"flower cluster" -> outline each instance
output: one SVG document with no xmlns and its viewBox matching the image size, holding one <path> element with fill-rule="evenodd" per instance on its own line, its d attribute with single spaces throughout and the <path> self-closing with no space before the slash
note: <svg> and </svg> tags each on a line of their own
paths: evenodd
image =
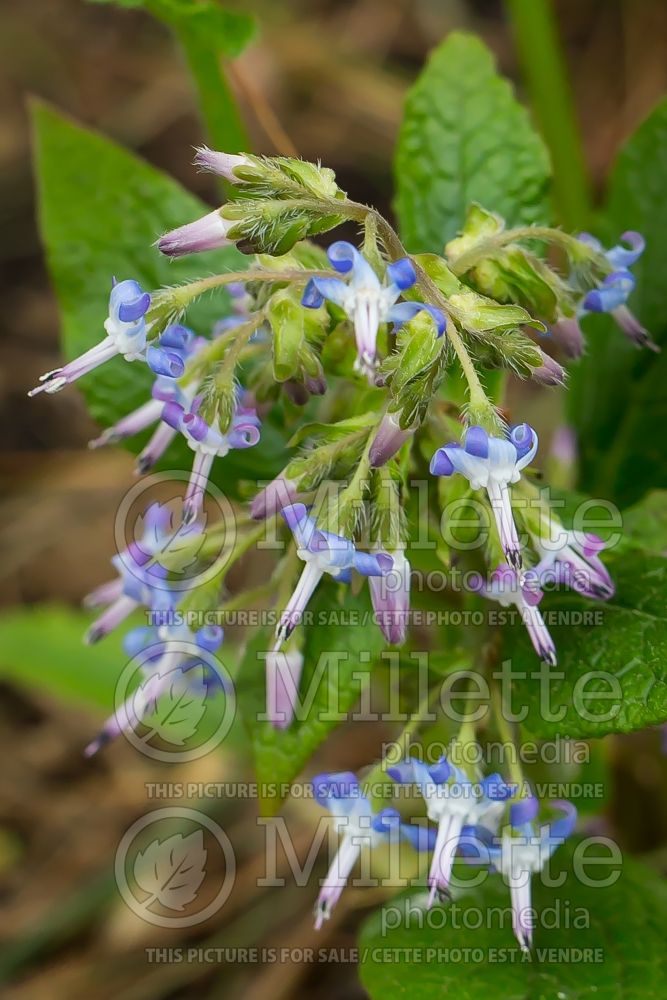
<svg viewBox="0 0 667 1000">
<path fill-rule="evenodd" d="M 258 606 L 273 615 L 275 633 L 263 632 L 254 648 L 265 672 L 266 710 L 260 720 L 300 737 L 300 689 L 313 634 L 306 614 L 317 589 L 323 600 L 352 602 L 347 587 L 369 604 L 369 619 L 389 645 L 400 646 L 409 635 L 414 568 L 425 573 L 424 548 L 449 569 L 458 564 L 470 573 L 460 603 L 473 608 L 480 596 L 517 610 L 539 659 L 553 667 L 557 653 L 540 606 L 547 590 L 566 586 L 586 600 L 606 600 L 614 594 L 613 578 L 601 558 L 603 539 L 559 521 L 533 467 L 539 440 L 533 427 L 511 419 L 501 377 L 491 399 L 486 373 L 498 372 L 549 386 L 566 385 L 563 361 L 584 350 L 580 320 L 592 312 L 609 312 L 636 345 L 656 347 L 627 306 L 635 281 L 631 270 L 645 248 L 641 235 L 629 231 L 608 251 L 594 237 L 529 226 L 507 229 L 501 217 L 473 204 L 460 234 L 439 254 L 408 254 L 392 226 L 373 209 L 349 200 L 328 168 L 294 159 L 200 150 L 195 162 L 225 178 L 239 197 L 158 239 L 156 250 L 173 258 L 231 245 L 252 258 L 240 271 L 215 273 L 183 285 L 146 291 L 133 279 L 112 282 L 103 341 L 44 377 L 30 395 L 56 392 L 115 357 L 144 366 L 151 387 L 143 404 L 102 431 L 90 447 L 124 442 L 145 431 L 153 436 L 137 447 L 137 473 L 148 473 L 178 439 L 193 452 L 185 493 L 176 513 L 154 501 L 142 513 L 140 531 L 112 560 L 117 577 L 94 590 L 86 603 L 99 611 L 86 636 L 93 644 L 142 609 L 150 624 L 127 632 L 125 651 L 140 664 L 142 680 L 86 750 L 89 756 L 120 733 L 147 723 L 161 697 L 227 688 L 216 655 L 223 638 L 222 627 L 189 628 L 187 614 Z M 540 803 L 517 782 L 469 773 L 444 756 L 431 765 L 412 756 L 389 770 L 395 797 L 379 810 L 352 773 L 320 775 L 314 782 L 315 799 L 331 811 L 342 841 L 318 898 L 316 926 L 328 919 L 364 846 L 405 842 L 430 855 L 428 906 L 449 894 L 456 858 L 498 872 L 510 885 L 515 932 L 522 949 L 531 947 L 530 879 L 573 828 L 577 813 L 569 803 L 552 803 L 563 815 L 539 827 Z M 233 578 L 242 591 L 228 594 L 228 573 L 265 534 L 273 531 L 278 557 L 258 586 L 248 587 L 243 565 Z M 470 547 L 433 539 L 433 526 L 447 518 L 451 499 L 475 506 Z M 228 538 L 225 522 L 206 523 L 205 497 L 210 477 L 233 486 L 235 525 Z M 199 297 L 227 290 L 227 313 L 208 332 L 186 326 L 189 308 Z M 465 641 L 473 669 L 486 670 L 498 649 L 485 628 Z M 223 557 L 213 572 L 179 582 L 179 565 L 205 557 L 220 540 Z M 337 240 L 324 251 L 310 239 L 348 222 L 363 229 L 363 245 Z M 419 790 L 427 816 L 406 822 L 397 807 L 403 784 Z M 432 477 L 424 508 L 410 478 L 428 467 Z M 551 330 L 558 357 L 545 354 L 538 338 Z M 560 249 L 559 271 L 539 247 Z M 256 469 L 266 470 L 266 481 L 255 489 Z M 411 545 L 417 524 L 423 546 Z M 490 706 L 500 733 L 499 708 Z"/>
<path fill-rule="evenodd" d="M 319 894 L 315 910 L 317 929 L 330 916 L 363 849 L 372 848 L 391 838 L 408 840 L 416 850 L 430 853 L 428 908 L 449 896 L 455 858 L 467 863 L 486 866 L 489 871 L 500 873 L 510 890 L 514 932 L 522 950 L 531 948 L 535 915 L 531 902 L 531 875 L 540 873 L 553 853 L 574 831 L 577 813 L 572 803 L 560 800 L 550 804 L 563 815 L 539 827 L 535 822 L 541 807 L 533 794 L 518 798 L 517 787 L 506 783 L 498 773 L 473 781 L 444 755 L 432 765 L 412 757 L 389 769 L 390 776 L 398 783 L 417 786 L 426 806 L 427 818 L 436 826 L 426 826 L 421 822 L 404 822 L 398 809 L 390 806 L 374 812 L 355 775 L 350 773 L 320 775 L 312 781 L 315 800 L 333 814 L 336 829 L 341 835 L 340 845 Z"/>
</svg>

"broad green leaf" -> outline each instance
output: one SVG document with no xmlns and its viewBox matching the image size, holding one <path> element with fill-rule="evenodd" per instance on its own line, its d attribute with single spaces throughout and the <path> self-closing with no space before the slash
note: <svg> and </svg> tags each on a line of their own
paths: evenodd
<svg viewBox="0 0 667 1000">
<path fill-rule="evenodd" d="M 510 84 L 496 73 L 493 57 L 478 38 L 455 31 L 432 54 L 427 65 L 408 94 L 395 159 L 397 192 L 396 209 L 403 238 L 409 250 L 441 252 L 444 244 L 460 230 L 469 204 L 476 200 L 502 215 L 510 225 L 549 220 L 547 195 L 550 171 L 546 148 L 530 123 L 526 110 L 515 101 Z"/>
<path fill-rule="evenodd" d="M 135 278 L 148 290 L 196 279 L 214 269 L 221 271 L 244 267 L 245 258 L 233 248 L 170 263 L 152 245 L 161 232 L 195 219 L 209 209 L 172 179 L 109 140 L 74 123 L 42 103 L 33 104 L 40 226 L 50 273 L 61 311 L 63 352 L 69 360 L 101 340 L 107 310 L 111 277 Z M 114 359 L 82 379 L 78 384 L 95 419 L 105 428 L 144 402 L 149 395 L 153 377 L 146 365 Z M 227 493 L 235 493 L 238 479 L 270 479 L 285 463 L 284 445 L 275 426 L 265 422 L 259 446 L 242 451 L 234 451 L 214 465 L 214 477 Z M 187 321 L 201 334 L 209 334 L 215 322 L 230 311 L 225 293 L 202 298 L 188 314 Z M 180 438 L 165 455 L 161 468 L 188 470 L 193 460 L 190 450 Z M 129 442 L 136 453 L 146 441 L 147 434 Z"/>
<path fill-rule="evenodd" d="M 256 27 L 254 18 L 250 15 L 228 10 L 214 0 L 89 0 L 96 3 L 114 3 L 120 7 L 145 9 L 172 29 L 182 46 L 198 92 L 200 107 L 211 144 L 230 153 L 249 149 L 247 134 L 221 64 L 221 57 L 235 58 L 245 49 L 254 36 Z"/>
<path fill-rule="evenodd" d="M 523 675 L 512 683 L 512 708 L 518 715 L 524 706 L 529 710 L 522 724 L 527 735 L 550 739 L 556 737 L 586 738 L 641 729 L 667 720 L 667 560 L 659 555 L 624 546 L 604 558 L 616 584 L 616 595 L 608 602 L 586 600 L 569 591 L 546 596 L 540 607 L 558 649 L 558 665 L 540 676 L 540 665 L 519 619 L 507 629 L 503 658 L 511 658 L 512 670 Z"/>
<path fill-rule="evenodd" d="M 581 463 L 581 488 L 594 495 L 605 496 L 624 506 L 632 503 L 651 488 L 667 488 L 667 452 L 660 430 L 667 423 L 667 351 L 657 354 L 647 350 L 638 351 L 619 330 L 610 316 L 589 317 L 583 323 L 587 341 L 586 355 L 572 371 L 569 398 L 570 419 L 578 431 Z M 658 344 L 665 344 L 667 333 L 667 290 L 663 275 L 667 244 L 667 206 L 664 196 L 664 179 L 667 168 L 667 99 L 663 100 L 642 124 L 620 152 L 610 180 L 608 197 L 600 227 L 600 236 L 610 247 L 628 228 L 640 231 L 648 241 L 645 254 L 633 268 L 638 284 L 628 303 Z"/>
<path fill-rule="evenodd" d="M 323 580 L 308 608 L 313 617 L 301 626 L 304 630 L 304 667 L 299 690 L 304 708 L 303 719 L 296 718 L 288 728 L 280 730 L 258 718 L 266 709 L 265 661 L 261 654 L 271 648 L 274 634 L 268 629 L 259 630 L 250 641 L 238 674 L 237 685 L 238 705 L 251 738 L 259 785 L 275 784 L 276 796 L 263 796 L 262 811 L 270 816 L 279 810 L 287 786 L 294 779 L 316 749 L 359 699 L 368 682 L 375 661 L 384 647 L 384 640 L 377 626 L 372 623 L 370 605 L 366 592 L 356 597 L 347 586 L 339 604 L 335 599 L 335 584 Z"/>
<path fill-rule="evenodd" d="M 7 611 L 0 615 L 0 676 L 50 695 L 65 703 L 92 707 L 103 717 L 114 712 L 117 683 L 128 681 L 127 691 L 122 690 L 119 696 L 123 698 L 138 686 L 140 674 L 121 680 L 129 659 L 123 648 L 123 638 L 129 629 L 141 623 L 141 617 L 134 617 L 93 647 L 83 645 L 83 636 L 90 623 L 91 615 L 75 609 L 57 605 L 39 605 L 30 608 Z M 148 745 L 168 751 L 195 750 L 211 738 L 214 746 L 216 734 L 228 727 L 226 697 L 215 697 L 206 701 L 205 685 L 196 678 L 188 693 L 169 691 L 160 697 L 144 718 L 138 733 Z M 230 731 L 226 732 L 224 746 L 238 746 L 246 741 L 242 728 L 234 718 Z M 223 649 L 224 663 L 228 671 L 233 656 Z"/>
<path fill-rule="evenodd" d="M 122 631 L 114 632 L 94 648 L 83 645 L 83 637 L 91 616 L 65 607 L 44 605 L 26 609 L 5 611 L 0 617 L 0 675 L 31 687 L 35 687 L 64 700 L 90 705 L 109 715 L 113 708 L 115 684 L 128 658 L 122 649 Z"/>
<path fill-rule="evenodd" d="M 623 531 L 629 545 L 634 545 L 667 556 L 667 491 L 656 490 L 647 494 L 642 501 L 624 512 L 623 517 Z"/>
<path fill-rule="evenodd" d="M 396 1000 L 400 998 L 476 1000 L 489 996 L 510 1000 L 635 1000 L 641 997 L 659 998 L 667 993 L 667 966 L 663 944 L 664 926 L 667 915 L 667 892 L 652 870 L 625 857 L 617 880 L 609 885 L 590 885 L 590 881 L 611 880 L 617 866 L 583 867 L 588 886 L 574 870 L 571 849 L 560 848 L 549 868 L 555 880 L 560 873 L 568 873 L 561 886 L 550 888 L 533 876 L 533 904 L 538 914 L 533 952 L 523 955 L 513 936 L 510 917 L 509 890 L 498 875 L 489 876 L 484 884 L 455 898 L 455 909 L 437 907 L 430 915 L 417 907 L 414 897 L 403 897 L 391 902 L 367 921 L 360 936 L 361 982 L 373 1000 Z M 588 857 L 610 858 L 608 849 L 588 847 Z"/>
</svg>

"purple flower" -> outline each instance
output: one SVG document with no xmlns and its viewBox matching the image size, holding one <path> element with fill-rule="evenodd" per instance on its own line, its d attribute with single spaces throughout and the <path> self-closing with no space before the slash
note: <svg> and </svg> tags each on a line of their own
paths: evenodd
<svg viewBox="0 0 667 1000">
<path fill-rule="evenodd" d="M 577 359 L 582 355 L 584 348 L 584 339 L 580 324 L 576 317 L 566 317 L 562 316 L 549 328 L 554 341 L 567 357 L 573 359 Z"/>
<path fill-rule="evenodd" d="M 115 356 L 120 355 L 128 361 L 145 360 L 146 350 L 147 328 L 145 317 L 150 307 L 151 295 L 144 291 L 136 280 L 129 279 L 118 282 L 114 278 L 109 299 L 109 313 L 104 325 L 106 335 L 105 339 L 65 366 L 46 373 L 40 377 L 40 385 L 30 391 L 28 396 L 34 396 L 42 392 L 55 393 Z"/>
<path fill-rule="evenodd" d="M 300 680 L 304 662 L 303 654 L 298 650 L 285 651 L 275 648 L 266 655 L 266 713 L 271 723 L 275 728 L 284 729 L 290 725 L 294 716 Z"/>
<path fill-rule="evenodd" d="M 231 154 L 215 151 L 204 146 L 197 148 L 194 162 L 201 170 L 217 174 L 232 184 L 237 181 L 234 171 L 239 167 L 252 166 L 251 161 L 243 154 Z"/>
<path fill-rule="evenodd" d="M 184 500 L 183 518 L 185 522 L 192 522 L 202 510 L 205 491 L 215 457 L 224 457 L 231 449 L 244 449 L 256 445 L 260 438 L 260 422 L 254 408 L 244 406 L 238 401 L 229 429 L 224 434 L 209 425 L 198 412 L 202 401 L 200 397 L 195 399 L 187 410 L 180 403 L 168 402 L 163 409 L 162 419 L 169 426 L 182 433 L 195 456 L 189 483 Z"/>
<path fill-rule="evenodd" d="M 586 597 L 596 599 L 606 600 L 612 597 L 615 591 L 614 584 L 609 573 L 599 557 L 599 553 L 606 545 L 597 535 L 569 530 L 565 535 L 565 542 L 557 548 L 551 542 L 547 548 L 545 542 L 536 537 L 533 544 L 541 557 L 540 561 L 533 571 L 542 589 L 549 583 L 567 586 Z"/>
<path fill-rule="evenodd" d="M 250 504 L 250 514 L 253 519 L 260 520 L 273 516 L 286 507 L 294 504 L 298 495 L 295 482 L 281 474 L 256 494 Z"/>
<path fill-rule="evenodd" d="M 379 468 L 392 458 L 402 446 L 414 433 L 415 427 L 402 429 L 395 413 L 386 413 L 382 419 L 376 435 L 370 447 L 369 460 L 372 468 Z"/>
<path fill-rule="evenodd" d="M 407 629 L 410 604 L 411 566 L 402 550 L 395 550 L 388 553 L 393 562 L 392 568 L 386 575 L 369 577 L 369 585 L 376 621 L 387 641 L 395 645 L 400 645 L 405 641 Z"/>
<path fill-rule="evenodd" d="M 225 633 L 220 626 L 205 626 L 193 634 L 186 624 L 158 627 L 141 627 L 130 631 L 125 638 L 125 650 L 128 655 L 139 660 L 143 681 L 137 688 L 104 724 L 98 736 L 83 751 L 89 758 L 124 732 L 135 731 L 147 714 L 153 712 L 160 697 L 168 691 L 171 696 L 182 697 L 189 692 L 204 698 L 220 690 L 226 690 L 227 678 L 216 669 L 214 654 L 221 645 Z"/>
<path fill-rule="evenodd" d="M 352 541 L 336 534 L 319 529 L 303 504 L 299 503 L 282 508 L 282 515 L 294 536 L 299 557 L 306 563 L 294 592 L 281 616 L 276 632 L 277 643 L 276 649 L 286 640 L 300 621 L 307 605 L 323 575 L 327 573 L 341 582 L 350 582 L 352 569 L 367 577 L 380 576 L 389 572 L 394 564 L 392 558 L 384 552 L 373 554 L 357 551 Z"/>
<path fill-rule="evenodd" d="M 543 362 L 540 366 L 532 369 L 530 377 L 535 381 L 546 386 L 562 386 L 565 382 L 566 374 L 562 366 L 546 353 L 542 351 Z"/>
<path fill-rule="evenodd" d="M 520 578 L 516 570 L 506 565 L 501 565 L 492 573 L 488 584 L 484 584 L 481 579 L 475 589 L 489 599 L 496 601 L 505 607 L 514 606 L 519 610 L 523 623 L 526 627 L 533 646 L 541 660 L 555 667 L 557 661 L 555 645 L 540 613 L 538 606 L 543 596 L 539 586 L 539 580 L 534 570 L 529 570 Z"/>
<path fill-rule="evenodd" d="M 433 317 L 440 335 L 445 332 L 446 320 L 441 311 L 429 305 L 415 301 L 397 303 L 402 292 L 413 286 L 416 280 L 416 273 L 408 257 L 387 265 L 384 285 L 379 279 L 369 262 L 351 243 L 339 241 L 331 245 L 327 251 L 330 262 L 336 271 L 347 276 L 347 282 L 337 278 L 312 278 L 303 293 L 302 305 L 313 308 L 319 308 L 325 299 L 340 307 L 354 325 L 357 353 L 356 369 L 374 383 L 377 364 L 376 344 L 379 326 L 384 323 L 392 323 L 396 329 L 410 320 L 421 311 L 427 311 Z"/>
<path fill-rule="evenodd" d="M 429 907 L 433 905 L 437 895 L 445 893 L 448 888 L 455 855 L 458 849 L 464 826 L 480 823 L 492 824 L 503 808 L 503 804 L 513 793 L 513 787 L 504 782 L 498 773 L 476 782 L 470 781 L 463 771 L 453 764 L 443 755 L 435 764 L 429 765 L 413 757 L 387 771 L 396 782 L 417 784 L 427 807 L 427 814 L 438 826 L 428 883 L 430 887 Z"/>
<path fill-rule="evenodd" d="M 496 522 L 503 550 L 510 565 L 517 570 L 522 566 L 521 549 L 513 517 L 509 485 L 518 481 L 522 470 L 532 461 L 538 446 L 537 434 L 528 424 L 522 424 L 513 428 L 507 439 L 491 436 L 481 427 L 473 426 L 467 430 L 463 446 L 454 442 L 437 450 L 431 461 L 430 470 L 433 475 L 444 476 L 460 473 L 468 479 L 473 489 L 486 489 Z"/>
<path fill-rule="evenodd" d="M 222 217 L 219 210 L 214 210 L 203 217 L 193 222 L 182 226 L 163 235 L 157 242 L 158 249 L 164 254 L 171 257 L 178 257 L 183 255 L 217 249 L 232 244 L 227 234 L 234 224 Z"/>
</svg>

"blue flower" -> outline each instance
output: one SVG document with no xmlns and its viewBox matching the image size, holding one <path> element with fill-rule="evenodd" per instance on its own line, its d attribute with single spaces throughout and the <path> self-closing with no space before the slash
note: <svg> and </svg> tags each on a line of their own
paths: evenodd
<svg viewBox="0 0 667 1000">
<path fill-rule="evenodd" d="M 507 439 L 489 435 L 483 428 L 476 426 L 470 427 L 466 432 L 464 444 L 452 443 L 438 449 L 431 459 L 430 472 L 438 476 L 448 476 L 458 473 L 465 476 L 473 489 L 486 489 L 496 522 L 503 550 L 510 565 L 517 570 L 522 566 L 521 549 L 513 517 L 509 485 L 518 481 L 522 470 L 532 461 L 538 446 L 538 436 L 528 424 L 522 424 L 513 428 Z"/>
<path fill-rule="evenodd" d="M 472 781 L 443 755 L 435 764 L 430 765 L 413 757 L 387 771 L 394 780 L 401 783 L 413 783 L 418 786 L 426 804 L 428 817 L 438 825 L 428 883 L 431 889 L 428 906 L 433 904 L 437 895 L 446 892 L 449 884 L 454 859 L 464 827 L 483 822 L 489 823 L 502 811 L 503 803 L 512 796 L 514 789 L 496 773 L 477 782 Z"/>
<path fill-rule="evenodd" d="M 513 916 L 513 928 L 518 941 L 524 951 L 528 951 L 532 944 L 534 913 L 531 907 L 531 874 L 540 872 L 558 847 L 573 833 L 576 824 L 577 810 L 571 803 L 558 799 L 550 804 L 561 811 L 562 815 L 548 824 L 538 827 L 535 822 L 539 809 L 539 803 L 535 797 L 529 796 L 510 805 L 510 825 L 504 829 L 500 838 L 485 826 L 471 826 L 464 830 L 463 852 L 469 861 L 484 864 L 501 873 L 510 888 Z"/>
<path fill-rule="evenodd" d="M 373 847 L 385 840 L 404 838 L 417 850 L 424 851 L 433 849 L 434 840 L 428 831 L 415 825 L 403 823 L 397 810 L 389 807 L 375 813 L 368 799 L 362 792 L 356 774 L 349 772 L 317 775 L 313 780 L 313 794 L 316 802 L 331 812 L 336 830 L 342 835 L 339 847 L 320 891 L 315 910 L 316 921 L 315 926 L 318 930 L 329 917 L 340 897 L 354 866 L 364 847 Z"/>
<path fill-rule="evenodd" d="M 621 236 L 622 243 L 606 251 L 598 239 L 587 233 L 580 234 L 579 240 L 597 252 L 604 255 L 611 269 L 610 273 L 606 274 L 597 287 L 589 291 L 584 298 L 580 310 L 580 316 L 589 312 L 598 313 L 611 313 L 624 334 L 638 346 L 658 350 L 649 334 L 627 307 L 628 299 L 635 287 L 636 281 L 630 269 L 641 256 L 645 248 L 645 240 L 638 232 L 628 231 Z"/>
<path fill-rule="evenodd" d="M 387 265 L 384 284 L 379 279 L 369 262 L 352 244 L 339 240 L 328 248 L 328 257 L 335 270 L 347 277 L 347 281 L 336 278 L 314 278 L 309 281 L 302 298 L 302 305 L 312 308 L 319 308 L 325 299 L 342 308 L 354 326 L 357 349 L 356 369 L 373 382 L 377 365 L 377 337 L 380 324 L 389 323 L 399 327 L 413 318 L 419 312 L 425 309 L 433 318 L 440 336 L 445 332 L 446 320 L 442 312 L 434 307 L 420 302 L 398 302 L 402 292 L 412 287 L 417 279 L 411 260 L 404 258 Z"/>
<path fill-rule="evenodd" d="M 350 583 L 352 569 L 367 577 L 380 576 L 389 572 L 393 566 L 393 559 L 383 551 L 373 554 L 358 551 L 352 541 L 336 534 L 319 529 L 304 504 L 299 503 L 283 507 L 281 513 L 292 532 L 297 545 L 297 554 L 306 564 L 294 592 L 281 616 L 276 632 L 276 649 L 285 641 L 298 624 L 311 597 L 323 575 L 327 573 L 341 582 Z"/>
<path fill-rule="evenodd" d="M 33 396 L 41 392 L 55 393 L 115 356 L 120 355 L 129 361 L 144 360 L 146 351 L 147 326 L 145 317 L 150 307 L 151 295 L 144 291 L 136 280 L 129 279 L 118 282 L 114 278 L 109 300 L 109 311 L 104 327 L 107 335 L 101 342 L 65 366 L 46 373 L 40 377 L 40 385 L 30 391 L 28 395 Z"/>
<path fill-rule="evenodd" d="M 154 502 L 145 510 L 142 521 L 142 535 L 139 541 L 134 541 L 124 550 L 113 557 L 111 561 L 118 573 L 118 578 L 99 587 L 86 597 L 84 602 L 87 607 L 94 608 L 107 606 L 104 611 L 89 628 L 86 637 L 88 643 L 97 642 L 112 631 L 139 606 L 143 605 L 155 611 L 170 610 L 174 605 L 173 593 L 168 580 L 168 572 L 160 561 L 160 557 L 167 549 L 170 541 L 175 535 L 172 514 L 168 506 Z M 195 533 L 197 529 L 193 526 L 184 530 Z M 183 538 L 183 529 L 179 529 L 179 538 Z"/>
<path fill-rule="evenodd" d="M 146 353 L 147 363 L 156 376 L 151 391 L 151 399 L 119 420 L 116 424 L 108 428 L 97 438 L 88 443 L 90 448 L 97 448 L 122 441 L 157 423 L 158 427 L 137 459 L 137 472 L 144 475 L 164 453 L 178 431 L 161 421 L 165 402 L 175 402 L 188 409 L 200 384 L 195 380 L 182 389 L 177 380 L 183 374 L 186 365 L 202 348 L 207 342 L 204 338 L 198 337 L 189 329 L 180 325 L 167 326 L 155 345 L 148 346 Z"/>
<path fill-rule="evenodd" d="M 154 711 L 158 699 L 167 692 L 178 697 L 187 693 L 205 699 L 222 691 L 227 691 L 228 679 L 219 668 L 215 655 L 224 638 L 224 630 L 219 626 L 206 626 L 193 633 L 186 624 L 134 628 L 126 636 L 124 642 L 125 652 L 133 659 L 137 659 L 143 681 L 104 724 L 97 737 L 86 747 L 84 754 L 89 757 L 123 733 L 134 731 L 148 713 Z"/>
<path fill-rule="evenodd" d="M 595 312 L 609 312 L 627 302 L 627 298 L 634 288 L 635 280 L 630 270 L 645 250 L 645 241 L 639 232 L 627 231 L 620 237 L 629 247 L 619 244 L 609 250 L 605 251 L 600 241 L 588 233 L 580 233 L 579 240 L 605 257 L 612 270 L 602 281 L 598 287 L 588 292 L 583 303 L 584 310 Z"/>
<path fill-rule="evenodd" d="M 195 398 L 187 409 L 181 403 L 173 401 L 166 403 L 162 412 L 162 420 L 170 427 L 182 434 L 195 455 L 189 483 L 184 500 L 183 518 L 185 522 L 193 521 L 202 510 L 205 491 L 215 457 L 224 457 L 231 449 L 243 449 L 255 446 L 260 438 L 260 422 L 254 407 L 244 406 L 239 394 L 230 426 L 224 434 L 212 426 L 198 413 L 202 401 L 201 397 Z"/>
</svg>

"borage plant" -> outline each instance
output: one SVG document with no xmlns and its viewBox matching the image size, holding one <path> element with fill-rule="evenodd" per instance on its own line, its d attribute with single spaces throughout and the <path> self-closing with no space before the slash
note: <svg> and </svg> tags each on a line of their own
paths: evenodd
<svg viewBox="0 0 667 1000">
<path fill-rule="evenodd" d="M 585 233 L 570 234 L 537 221 L 542 191 L 529 185 L 543 168 L 543 150 L 476 43 L 454 37 L 426 72 L 409 103 L 399 156 L 399 209 L 412 253 L 382 214 L 347 197 L 329 168 L 297 159 L 198 150 L 195 163 L 225 180 L 235 195 L 222 206 L 157 235 L 157 252 L 171 259 L 227 248 L 222 269 L 178 283 L 148 286 L 130 266 L 109 277 L 108 315 L 99 342 L 42 379 L 32 394 L 57 392 L 118 356 L 149 373 L 144 397 L 133 387 L 133 409 L 111 421 L 92 447 L 124 441 L 142 432 L 136 472 L 146 475 L 181 439 L 193 458 L 179 518 L 155 501 L 143 512 L 142 531 L 114 559 L 119 575 L 90 596 L 90 603 L 104 608 L 87 635 L 97 641 L 143 606 L 150 626 L 128 632 L 127 652 L 142 655 L 143 685 L 114 714 L 87 752 L 138 726 L 164 690 L 166 676 L 178 667 L 184 691 L 205 649 L 207 685 L 230 690 L 212 665 L 233 611 L 257 606 L 273 627 L 248 629 L 234 674 L 241 708 L 252 738 L 260 779 L 292 781 L 333 725 L 345 717 L 372 671 L 391 704 L 398 677 L 404 731 L 361 776 L 343 771 L 313 778 L 313 797 L 333 814 L 342 840 L 317 899 L 316 926 L 328 921 L 361 852 L 402 843 L 428 860 L 422 909 L 459 898 L 454 863 L 500 874 L 511 899 L 512 927 L 522 952 L 529 953 L 538 916 L 531 902 L 531 879 L 575 829 L 576 805 L 539 789 L 540 769 L 524 772 L 526 738 L 591 737 L 663 720 L 661 696 L 649 692 L 633 720 L 623 665 L 637 636 L 628 624 L 628 590 L 607 620 L 595 609 L 615 596 L 615 565 L 651 575 L 639 542 L 624 540 L 594 502 L 562 490 L 564 468 L 574 461 L 574 433 L 542 422 L 553 443 L 547 464 L 534 427 L 512 403 L 511 378 L 549 387 L 565 385 L 564 363 L 583 354 L 588 314 L 610 314 L 616 326 L 603 331 L 610 354 L 618 352 L 612 338 L 655 353 L 653 338 L 627 306 L 645 239 L 625 225 L 607 245 Z M 414 209 L 429 187 L 419 173 L 429 153 L 414 138 L 425 95 L 434 100 L 429 74 L 441 74 L 449 59 L 477 61 L 516 144 L 526 190 L 502 195 L 514 222 L 472 199 L 462 220 L 431 187 L 432 211 L 420 223 Z M 228 596 L 226 576 L 258 544 L 267 581 Z M 206 519 L 210 480 L 249 502 L 217 522 Z M 184 587 L 179 568 L 221 552 L 225 557 Z M 319 238 L 347 222 L 358 229 L 358 241 L 334 240 L 323 250 Z M 70 129 L 40 110 L 41 134 L 71 139 Z M 503 748 L 499 772 L 491 772 L 489 747 Z M 194 313 L 208 297 L 216 304 L 202 323 Z M 538 467 L 548 464 L 557 476 L 555 493 Z M 257 465 L 234 464 L 235 452 L 247 452 Z M 436 253 L 428 233 L 440 217 Z M 59 215 L 46 196 L 47 225 Z M 124 377 L 116 366 L 113 384 L 121 395 Z M 617 685 L 605 691 L 604 669 Z"/>
</svg>

